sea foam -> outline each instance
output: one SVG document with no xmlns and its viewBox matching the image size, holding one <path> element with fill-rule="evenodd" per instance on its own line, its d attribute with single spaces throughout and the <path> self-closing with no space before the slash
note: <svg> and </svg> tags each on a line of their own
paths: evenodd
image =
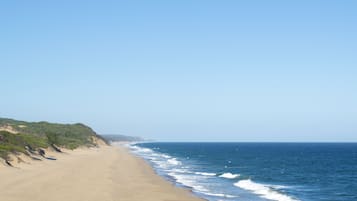
<svg viewBox="0 0 357 201">
<path fill-rule="evenodd" d="M 203 185 L 198 184 L 194 176 L 189 175 L 177 174 L 173 172 L 168 173 L 168 175 L 172 177 L 177 181 L 175 182 L 177 182 L 185 186 L 193 188 L 195 191 L 204 192 L 208 192 L 209 190 L 202 186 Z"/>
<path fill-rule="evenodd" d="M 206 193 L 208 192 L 204 193 L 205 194 L 211 196 L 219 197 L 230 198 L 235 198 L 239 196 L 225 194 L 221 193 Z"/>
<path fill-rule="evenodd" d="M 240 176 L 239 174 L 225 173 L 222 174 L 218 176 L 220 177 L 230 179 L 234 179 Z"/>
<path fill-rule="evenodd" d="M 214 176 L 217 174 L 215 173 L 201 172 L 195 172 L 195 174 L 205 176 Z"/>
<path fill-rule="evenodd" d="M 171 158 L 167 160 L 168 163 L 172 165 L 181 165 L 182 163 L 175 158 Z"/>
<path fill-rule="evenodd" d="M 298 200 L 283 194 L 279 192 L 272 188 L 272 186 L 260 184 L 254 182 L 249 179 L 245 180 L 241 180 L 235 183 L 234 184 L 234 185 L 243 189 L 251 191 L 256 194 L 264 198 L 277 201 L 298 201 Z"/>
</svg>

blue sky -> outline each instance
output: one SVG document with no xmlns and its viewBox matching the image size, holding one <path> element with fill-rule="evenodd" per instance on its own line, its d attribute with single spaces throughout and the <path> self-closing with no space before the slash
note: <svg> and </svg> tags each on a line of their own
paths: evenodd
<svg viewBox="0 0 357 201">
<path fill-rule="evenodd" d="M 0 90 L 2 95 L 0 101 L 0 116 L 30 121 L 73 122 L 82 122 L 91 126 L 99 133 L 114 133 L 141 136 L 145 138 L 170 141 L 357 141 L 357 1 L 351 1 L 204 1 L 183 1 L 9 1 L 0 3 Z"/>
</svg>

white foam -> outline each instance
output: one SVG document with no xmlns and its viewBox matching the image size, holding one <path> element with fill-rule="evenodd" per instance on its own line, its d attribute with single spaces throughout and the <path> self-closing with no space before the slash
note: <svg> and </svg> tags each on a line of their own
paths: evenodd
<svg viewBox="0 0 357 201">
<path fill-rule="evenodd" d="M 195 190 L 201 192 L 206 192 L 209 190 L 198 184 L 197 183 L 194 176 L 190 175 L 186 175 L 176 174 L 172 172 L 167 174 L 172 177 L 177 181 L 175 182 L 177 182 L 185 186 L 193 188 L 193 190 Z"/>
<path fill-rule="evenodd" d="M 171 157 L 165 154 L 160 154 L 161 157 L 166 158 L 166 159 L 171 158 Z"/>
<path fill-rule="evenodd" d="M 179 173 L 192 173 L 192 172 L 185 169 L 173 169 L 170 171 L 174 172 Z"/>
<path fill-rule="evenodd" d="M 220 177 L 230 179 L 234 179 L 240 176 L 239 174 L 234 174 L 227 172 L 229 173 L 224 173 L 219 176 Z"/>
<path fill-rule="evenodd" d="M 167 160 L 168 163 L 172 165 L 181 165 L 181 162 L 179 161 L 175 158 L 171 158 Z"/>
<path fill-rule="evenodd" d="M 265 185 L 257 183 L 254 182 L 249 179 L 245 180 L 241 180 L 235 183 L 234 184 L 234 185 L 243 189 L 251 191 L 254 193 L 259 195 L 264 198 L 277 201 L 297 201 L 297 200 L 272 189 L 272 187 L 268 185 Z"/>
<path fill-rule="evenodd" d="M 288 189 L 292 187 L 281 185 L 268 185 L 271 187 L 275 189 Z"/>
<path fill-rule="evenodd" d="M 159 167 L 163 169 L 166 169 L 170 166 L 166 163 L 168 162 L 158 161 L 156 163 Z"/>
<path fill-rule="evenodd" d="M 145 153 L 149 153 L 154 152 L 150 149 L 146 148 L 140 148 L 140 150 L 138 151 Z"/>
<path fill-rule="evenodd" d="M 201 172 L 196 172 L 194 173 L 198 175 L 209 176 L 214 176 L 217 174 L 215 173 Z"/>
<path fill-rule="evenodd" d="M 140 153 L 153 153 L 153 150 L 149 149 L 150 148 L 145 148 L 139 147 L 135 145 L 133 145 L 129 147 L 135 152 Z"/>
<path fill-rule="evenodd" d="M 182 185 L 192 188 L 192 191 L 199 193 L 205 194 L 209 196 L 213 196 L 218 197 L 222 199 L 227 198 L 234 198 L 238 196 L 225 194 L 221 192 L 213 192 L 206 188 L 205 185 L 201 184 L 200 181 L 217 175 L 216 173 L 206 172 L 193 172 L 188 169 L 191 167 L 183 167 L 181 161 L 169 155 L 162 153 L 156 152 L 155 149 L 144 148 L 136 145 L 131 145 L 130 147 L 133 152 L 149 160 L 157 167 L 173 178 L 176 182 Z M 228 173 L 231 175 L 224 175 L 224 176 L 236 178 L 234 174 Z"/>
<path fill-rule="evenodd" d="M 204 194 L 211 196 L 219 197 L 230 198 L 234 198 L 239 196 L 237 196 L 231 195 L 219 193 L 209 193 L 205 192 Z"/>
</svg>

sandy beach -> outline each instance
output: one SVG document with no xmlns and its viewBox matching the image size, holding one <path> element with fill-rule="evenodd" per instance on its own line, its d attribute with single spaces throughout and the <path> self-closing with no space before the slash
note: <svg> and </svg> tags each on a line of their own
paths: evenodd
<svg viewBox="0 0 357 201">
<path fill-rule="evenodd" d="M 187 190 L 176 187 L 156 174 L 150 166 L 143 160 L 131 154 L 124 147 L 110 146 L 104 146 L 100 148 L 80 149 L 62 154 L 56 154 L 55 157 L 59 160 L 53 161 L 30 162 L 32 164 L 20 164 L 15 168 L 0 166 L 0 200 L 3 201 L 145 201 L 196 201 L 203 200 L 196 197 Z"/>
</svg>

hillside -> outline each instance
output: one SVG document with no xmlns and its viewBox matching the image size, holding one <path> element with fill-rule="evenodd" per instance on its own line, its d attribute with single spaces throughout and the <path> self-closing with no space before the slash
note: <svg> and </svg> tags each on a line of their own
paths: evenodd
<svg viewBox="0 0 357 201">
<path fill-rule="evenodd" d="M 19 121 L 11 119 L 0 118 L 0 157 L 8 161 L 10 154 L 24 154 L 30 156 L 33 154 L 41 154 L 44 149 L 49 148 L 61 153 L 61 148 L 74 149 L 83 146 L 91 147 L 92 146 L 96 146 L 100 144 L 106 144 L 105 140 L 94 132 L 91 128 L 83 124 L 78 123 L 76 124 L 62 124 L 43 122 L 31 122 Z"/>
</svg>

